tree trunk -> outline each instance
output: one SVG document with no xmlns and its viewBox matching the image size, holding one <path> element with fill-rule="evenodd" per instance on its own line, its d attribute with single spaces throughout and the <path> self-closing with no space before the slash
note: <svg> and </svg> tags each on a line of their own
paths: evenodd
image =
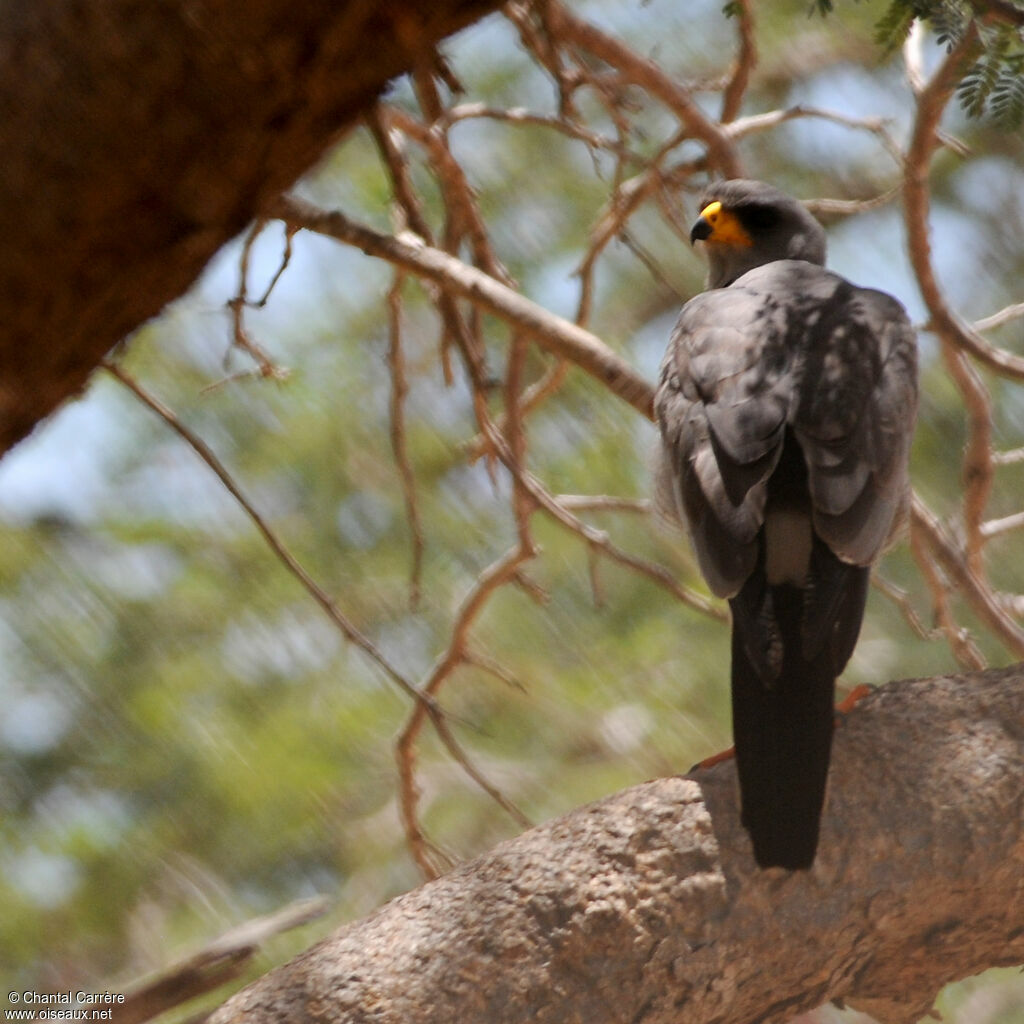
<svg viewBox="0 0 1024 1024">
<path fill-rule="evenodd" d="M 135 0 L 12 0 L 0 5 L 0 302 L 5 315 L 0 345 L 0 452 L 5 451 L 62 401 L 82 387 L 89 373 L 114 344 L 187 289 L 211 256 L 308 168 L 373 101 L 392 77 L 431 57 L 435 42 L 498 6 L 497 0 L 396 0 L 387 4 L 368 0 L 206 0 L 202 2 Z"/>
<path fill-rule="evenodd" d="M 738 819 L 734 763 L 639 785 L 525 833 L 352 924 L 236 995 L 213 1015 L 209 1024 L 298 1024 L 312 1019 L 324 1024 L 382 1024 L 555 1022 L 680 1024 L 782 1021 L 831 999 L 842 999 L 886 1021 L 916 1022 L 945 983 L 993 966 L 1024 961 L 1024 665 L 969 675 L 892 683 L 868 697 L 838 724 L 819 854 L 810 872 L 758 871 Z"/>
</svg>

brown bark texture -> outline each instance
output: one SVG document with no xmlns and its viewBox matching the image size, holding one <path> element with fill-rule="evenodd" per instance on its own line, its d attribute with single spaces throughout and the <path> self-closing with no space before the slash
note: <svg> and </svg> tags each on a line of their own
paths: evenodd
<svg viewBox="0 0 1024 1024">
<path fill-rule="evenodd" d="M 314 163 L 396 75 L 432 58 L 434 43 L 497 6 L 496 0 L 392 0 L 304 0 L 299 4 L 270 0 L 11 0 L 0 7 L 0 289 L 5 328 L 0 334 L 0 451 L 6 450 L 67 397 L 79 390 L 96 364 L 118 341 L 187 289 L 211 256 Z"/>
<path fill-rule="evenodd" d="M 215 1013 L 209 1024 L 451 1022 L 501 1024 L 516 1022 L 685 1024 L 779 1022 L 834 998 L 866 1010 L 882 1021 L 916 1022 L 945 983 L 992 966 L 1024 962 L 1024 667 L 893 683 L 875 691 L 838 723 L 820 851 L 810 872 L 758 871 L 738 818 L 734 763 L 647 782 L 535 828 L 348 926 L 237 994 Z"/>
</svg>

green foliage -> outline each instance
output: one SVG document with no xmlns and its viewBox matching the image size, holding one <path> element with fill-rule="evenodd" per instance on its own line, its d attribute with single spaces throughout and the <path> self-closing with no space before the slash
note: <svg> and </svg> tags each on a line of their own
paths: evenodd
<svg viewBox="0 0 1024 1024">
<path fill-rule="evenodd" d="M 1002 129 L 1016 129 L 1024 119 L 1024 38 L 1020 25 L 994 19 L 984 19 L 977 22 L 980 54 L 966 60 L 957 89 L 962 107 L 973 118 L 988 116 Z M 885 54 L 891 54 L 903 45 L 915 20 L 923 21 L 932 31 L 938 43 L 950 51 L 962 41 L 972 22 L 984 13 L 984 4 L 972 4 L 964 0 L 891 0 L 875 27 L 875 41 Z M 813 9 L 823 16 L 834 12 L 834 0 L 815 0 Z M 1019 8 L 1023 19 L 1024 8 Z"/>
<path fill-rule="evenodd" d="M 1024 118 L 1024 42 L 1019 31 L 1005 25 L 992 29 L 985 29 L 980 33 L 984 52 L 966 70 L 958 86 L 958 93 L 962 106 L 972 116 L 979 117 L 987 113 L 1001 128 L 1010 129 L 1018 127 Z"/>
<path fill-rule="evenodd" d="M 921 16 L 928 20 L 938 43 L 950 49 L 961 41 L 969 23 L 971 14 L 970 6 L 958 0 L 946 0 L 946 2 L 929 4 L 929 11 Z"/>
<path fill-rule="evenodd" d="M 991 91 L 990 108 L 994 119 L 1008 128 L 1018 127 L 1024 119 L 1024 55 L 1019 55 L 1003 69 Z"/>
<path fill-rule="evenodd" d="M 887 54 L 897 50 L 904 42 L 915 19 L 931 17 L 933 4 L 900 0 L 893 0 L 875 27 L 875 41 Z"/>
</svg>

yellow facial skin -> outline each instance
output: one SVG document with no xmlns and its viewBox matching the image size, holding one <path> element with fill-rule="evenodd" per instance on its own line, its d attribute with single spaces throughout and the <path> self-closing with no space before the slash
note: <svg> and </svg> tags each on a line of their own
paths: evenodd
<svg viewBox="0 0 1024 1024">
<path fill-rule="evenodd" d="M 701 212 L 698 223 L 704 222 L 710 230 L 703 238 L 704 242 L 736 246 L 749 247 L 754 243 L 736 216 L 722 205 L 720 201 L 714 201 L 706 206 Z"/>
</svg>

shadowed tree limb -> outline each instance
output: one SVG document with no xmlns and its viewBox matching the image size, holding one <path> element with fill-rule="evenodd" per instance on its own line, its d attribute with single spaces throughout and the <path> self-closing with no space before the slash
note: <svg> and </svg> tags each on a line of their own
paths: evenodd
<svg viewBox="0 0 1024 1024">
<path fill-rule="evenodd" d="M 0 452 L 7 449 L 66 398 L 78 391 L 101 358 L 122 338 L 186 290 L 212 255 L 257 216 L 265 202 L 293 183 L 372 103 L 391 78 L 431 58 L 436 42 L 498 6 L 495 0 L 444 0 L 426 5 L 404 0 L 312 0 L 296 5 L 274 0 L 213 0 L 207 4 L 102 0 L 72 5 L 59 0 L 15 0 L 0 6 L 0 234 L 0 305 L 5 310 L 0 354 Z"/>
<path fill-rule="evenodd" d="M 831 999 L 845 1000 L 887 1022 L 917 1022 L 943 984 L 991 966 L 1024 960 L 1024 897 L 1019 886 L 1024 858 L 1024 665 L 1007 669 L 889 684 L 860 703 L 837 730 L 820 852 L 811 872 L 758 871 L 738 819 L 734 763 L 639 785 L 532 830 L 351 924 L 236 995 L 213 1015 L 211 1024 L 287 1024 L 315 1018 L 321 1024 L 451 1022 L 490 1024 L 642 1021 L 647 1024 L 780 1022 Z"/>
</svg>

